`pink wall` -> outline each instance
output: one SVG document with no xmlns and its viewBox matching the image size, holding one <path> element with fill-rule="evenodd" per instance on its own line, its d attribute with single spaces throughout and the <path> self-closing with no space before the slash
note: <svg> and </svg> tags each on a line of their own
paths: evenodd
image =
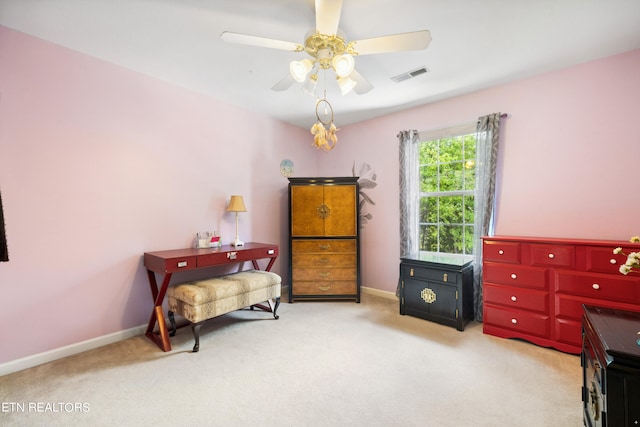
<svg viewBox="0 0 640 427">
<path fill-rule="evenodd" d="M 640 49 L 627 53 L 408 110 L 343 128 L 339 132 L 339 143 L 332 153 L 320 157 L 320 174 L 339 175 L 350 171 L 352 161 L 369 163 L 376 171 L 378 186 L 369 193 L 377 205 L 370 207 L 373 219 L 362 231 L 363 255 L 363 285 L 394 293 L 398 278 L 399 239 L 398 234 L 398 131 L 405 129 L 430 130 L 474 121 L 478 116 L 499 111 L 510 115 L 503 123 L 496 232 L 502 235 L 607 239 L 625 240 L 640 233 L 640 197 L 637 190 L 639 176 L 638 155 L 640 144 L 637 127 L 640 116 Z"/>
<path fill-rule="evenodd" d="M 249 212 L 240 216 L 241 238 L 246 241 L 286 242 L 286 179 L 280 175 L 279 164 L 283 158 L 294 160 L 298 174 L 316 175 L 315 150 L 299 142 L 308 132 L 69 50 L 0 26 L 0 181 L 11 262 L 0 264 L 0 343 L 0 363 L 146 324 L 153 305 L 141 256 L 146 251 L 188 247 L 195 231 L 217 229 L 227 244 L 235 237 L 234 216 L 223 211 L 231 194 L 243 194 Z M 286 273 L 286 246 L 281 246 L 283 253 L 273 270 Z"/>
<path fill-rule="evenodd" d="M 242 239 L 280 243 L 282 255 L 273 270 L 287 277 L 286 180 L 278 173 L 281 159 L 293 159 L 297 176 L 350 176 L 353 164 L 369 163 L 376 171 L 378 186 L 368 192 L 376 204 L 367 206 L 374 219 L 363 229 L 363 286 L 394 292 L 398 266 L 398 154 L 396 133 L 402 129 L 426 130 L 473 121 L 480 115 L 501 110 L 511 115 L 504 123 L 497 230 L 498 234 L 623 239 L 640 232 L 637 225 L 640 197 L 635 197 L 637 133 L 631 119 L 639 116 L 640 82 L 640 50 L 409 110 L 350 126 L 340 126 L 338 147 L 330 153 L 319 152 L 300 141 L 309 139 L 309 132 L 51 44 L 0 26 L 0 180 L 11 261 L 0 265 L 1 306 L 0 328 L 0 364 L 147 323 L 152 305 L 141 257 L 143 252 L 189 246 L 194 231 L 217 228 L 228 242 L 234 235 L 233 217 L 223 211 L 230 194 L 244 194 L 249 212 L 240 216 Z"/>
</svg>

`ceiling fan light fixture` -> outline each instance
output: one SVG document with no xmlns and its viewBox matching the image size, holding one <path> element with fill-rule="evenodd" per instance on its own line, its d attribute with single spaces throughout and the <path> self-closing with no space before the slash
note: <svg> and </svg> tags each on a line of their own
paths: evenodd
<svg viewBox="0 0 640 427">
<path fill-rule="evenodd" d="M 343 95 L 345 95 L 349 93 L 357 84 L 357 82 L 353 80 L 348 77 L 339 77 L 337 80 L 338 85 L 340 88 L 342 96 Z"/>
<path fill-rule="evenodd" d="M 352 55 L 348 54 L 344 54 L 340 55 L 335 55 L 332 61 L 333 67 L 336 73 L 340 77 L 347 77 L 353 72 L 354 68 L 354 59 Z"/>
<path fill-rule="evenodd" d="M 307 75 L 312 68 L 313 64 L 311 60 L 307 59 L 304 59 L 299 61 L 292 61 L 290 64 L 290 72 L 292 76 L 297 82 L 301 83 L 305 80 Z"/>
<path fill-rule="evenodd" d="M 304 82 L 303 89 L 306 94 L 313 96 L 315 96 L 316 89 L 318 82 L 318 76 L 315 74 L 311 74 L 308 79 Z"/>
</svg>

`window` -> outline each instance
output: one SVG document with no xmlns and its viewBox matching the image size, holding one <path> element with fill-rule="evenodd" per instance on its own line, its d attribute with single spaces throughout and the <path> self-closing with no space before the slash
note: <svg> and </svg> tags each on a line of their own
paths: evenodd
<svg viewBox="0 0 640 427">
<path fill-rule="evenodd" d="M 439 253 L 469 255 L 473 254 L 474 238 L 474 200 L 476 169 L 476 134 L 474 129 L 467 126 L 443 130 L 439 132 L 426 134 L 421 133 L 417 156 L 419 180 L 418 248 L 421 253 Z"/>
</svg>

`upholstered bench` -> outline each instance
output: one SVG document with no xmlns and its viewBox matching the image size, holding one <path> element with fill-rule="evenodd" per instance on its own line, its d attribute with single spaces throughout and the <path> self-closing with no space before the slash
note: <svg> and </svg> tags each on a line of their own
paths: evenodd
<svg viewBox="0 0 640 427">
<path fill-rule="evenodd" d="M 257 307 L 272 312 L 275 319 L 280 317 L 275 313 L 280 303 L 281 291 L 281 276 L 271 272 L 255 270 L 247 270 L 213 278 L 182 283 L 169 287 L 167 292 L 169 309 L 168 314 L 172 327 L 171 336 L 175 336 L 176 328 L 174 313 L 178 314 L 190 322 L 195 341 L 193 352 L 197 352 L 199 348 L 199 332 L 204 321 L 230 312 L 248 307 L 252 308 Z M 269 307 L 261 306 L 261 302 L 267 302 Z"/>
</svg>

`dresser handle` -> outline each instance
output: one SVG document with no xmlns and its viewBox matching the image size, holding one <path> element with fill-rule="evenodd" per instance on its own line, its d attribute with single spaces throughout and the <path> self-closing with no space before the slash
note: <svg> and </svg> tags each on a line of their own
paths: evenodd
<svg viewBox="0 0 640 427">
<path fill-rule="evenodd" d="M 512 317 L 511 322 L 512 324 L 516 324 L 518 323 L 517 319 L 513 318 Z"/>
<path fill-rule="evenodd" d="M 517 276 L 514 272 L 510 277 L 515 280 L 516 278 L 517 280 Z"/>
<path fill-rule="evenodd" d="M 517 300 L 517 297 L 515 296 L 511 296 L 511 300 L 514 302 L 518 301 Z"/>
<path fill-rule="evenodd" d="M 326 258 L 322 258 L 318 259 L 318 262 L 324 264 L 326 264 L 330 262 L 330 260 Z"/>
<path fill-rule="evenodd" d="M 499 250 L 498 253 L 499 255 L 503 255 L 504 253 L 504 251 L 503 250 Z"/>
<path fill-rule="evenodd" d="M 332 288 L 331 287 L 330 285 L 324 286 L 319 285 L 318 288 L 319 290 L 324 291 L 328 291 Z"/>
<path fill-rule="evenodd" d="M 617 264 L 617 260 L 612 258 L 609 262 L 612 264 L 615 264 L 613 265 Z"/>
<path fill-rule="evenodd" d="M 321 277 L 328 277 L 330 276 L 330 272 L 320 272 L 317 274 Z"/>
<path fill-rule="evenodd" d="M 556 256 L 552 253 L 549 253 L 548 256 L 551 260 L 552 259 Z"/>
<path fill-rule="evenodd" d="M 330 245 L 319 245 L 319 249 L 324 250 L 326 250 L 330 248 Z"/>
<path fill-rule="evenodd" d="M 600 285 L 596 283 L 595 282 L 592 286 L 593 289 L 598 290 L 600 287 Z"/>
</svg>

